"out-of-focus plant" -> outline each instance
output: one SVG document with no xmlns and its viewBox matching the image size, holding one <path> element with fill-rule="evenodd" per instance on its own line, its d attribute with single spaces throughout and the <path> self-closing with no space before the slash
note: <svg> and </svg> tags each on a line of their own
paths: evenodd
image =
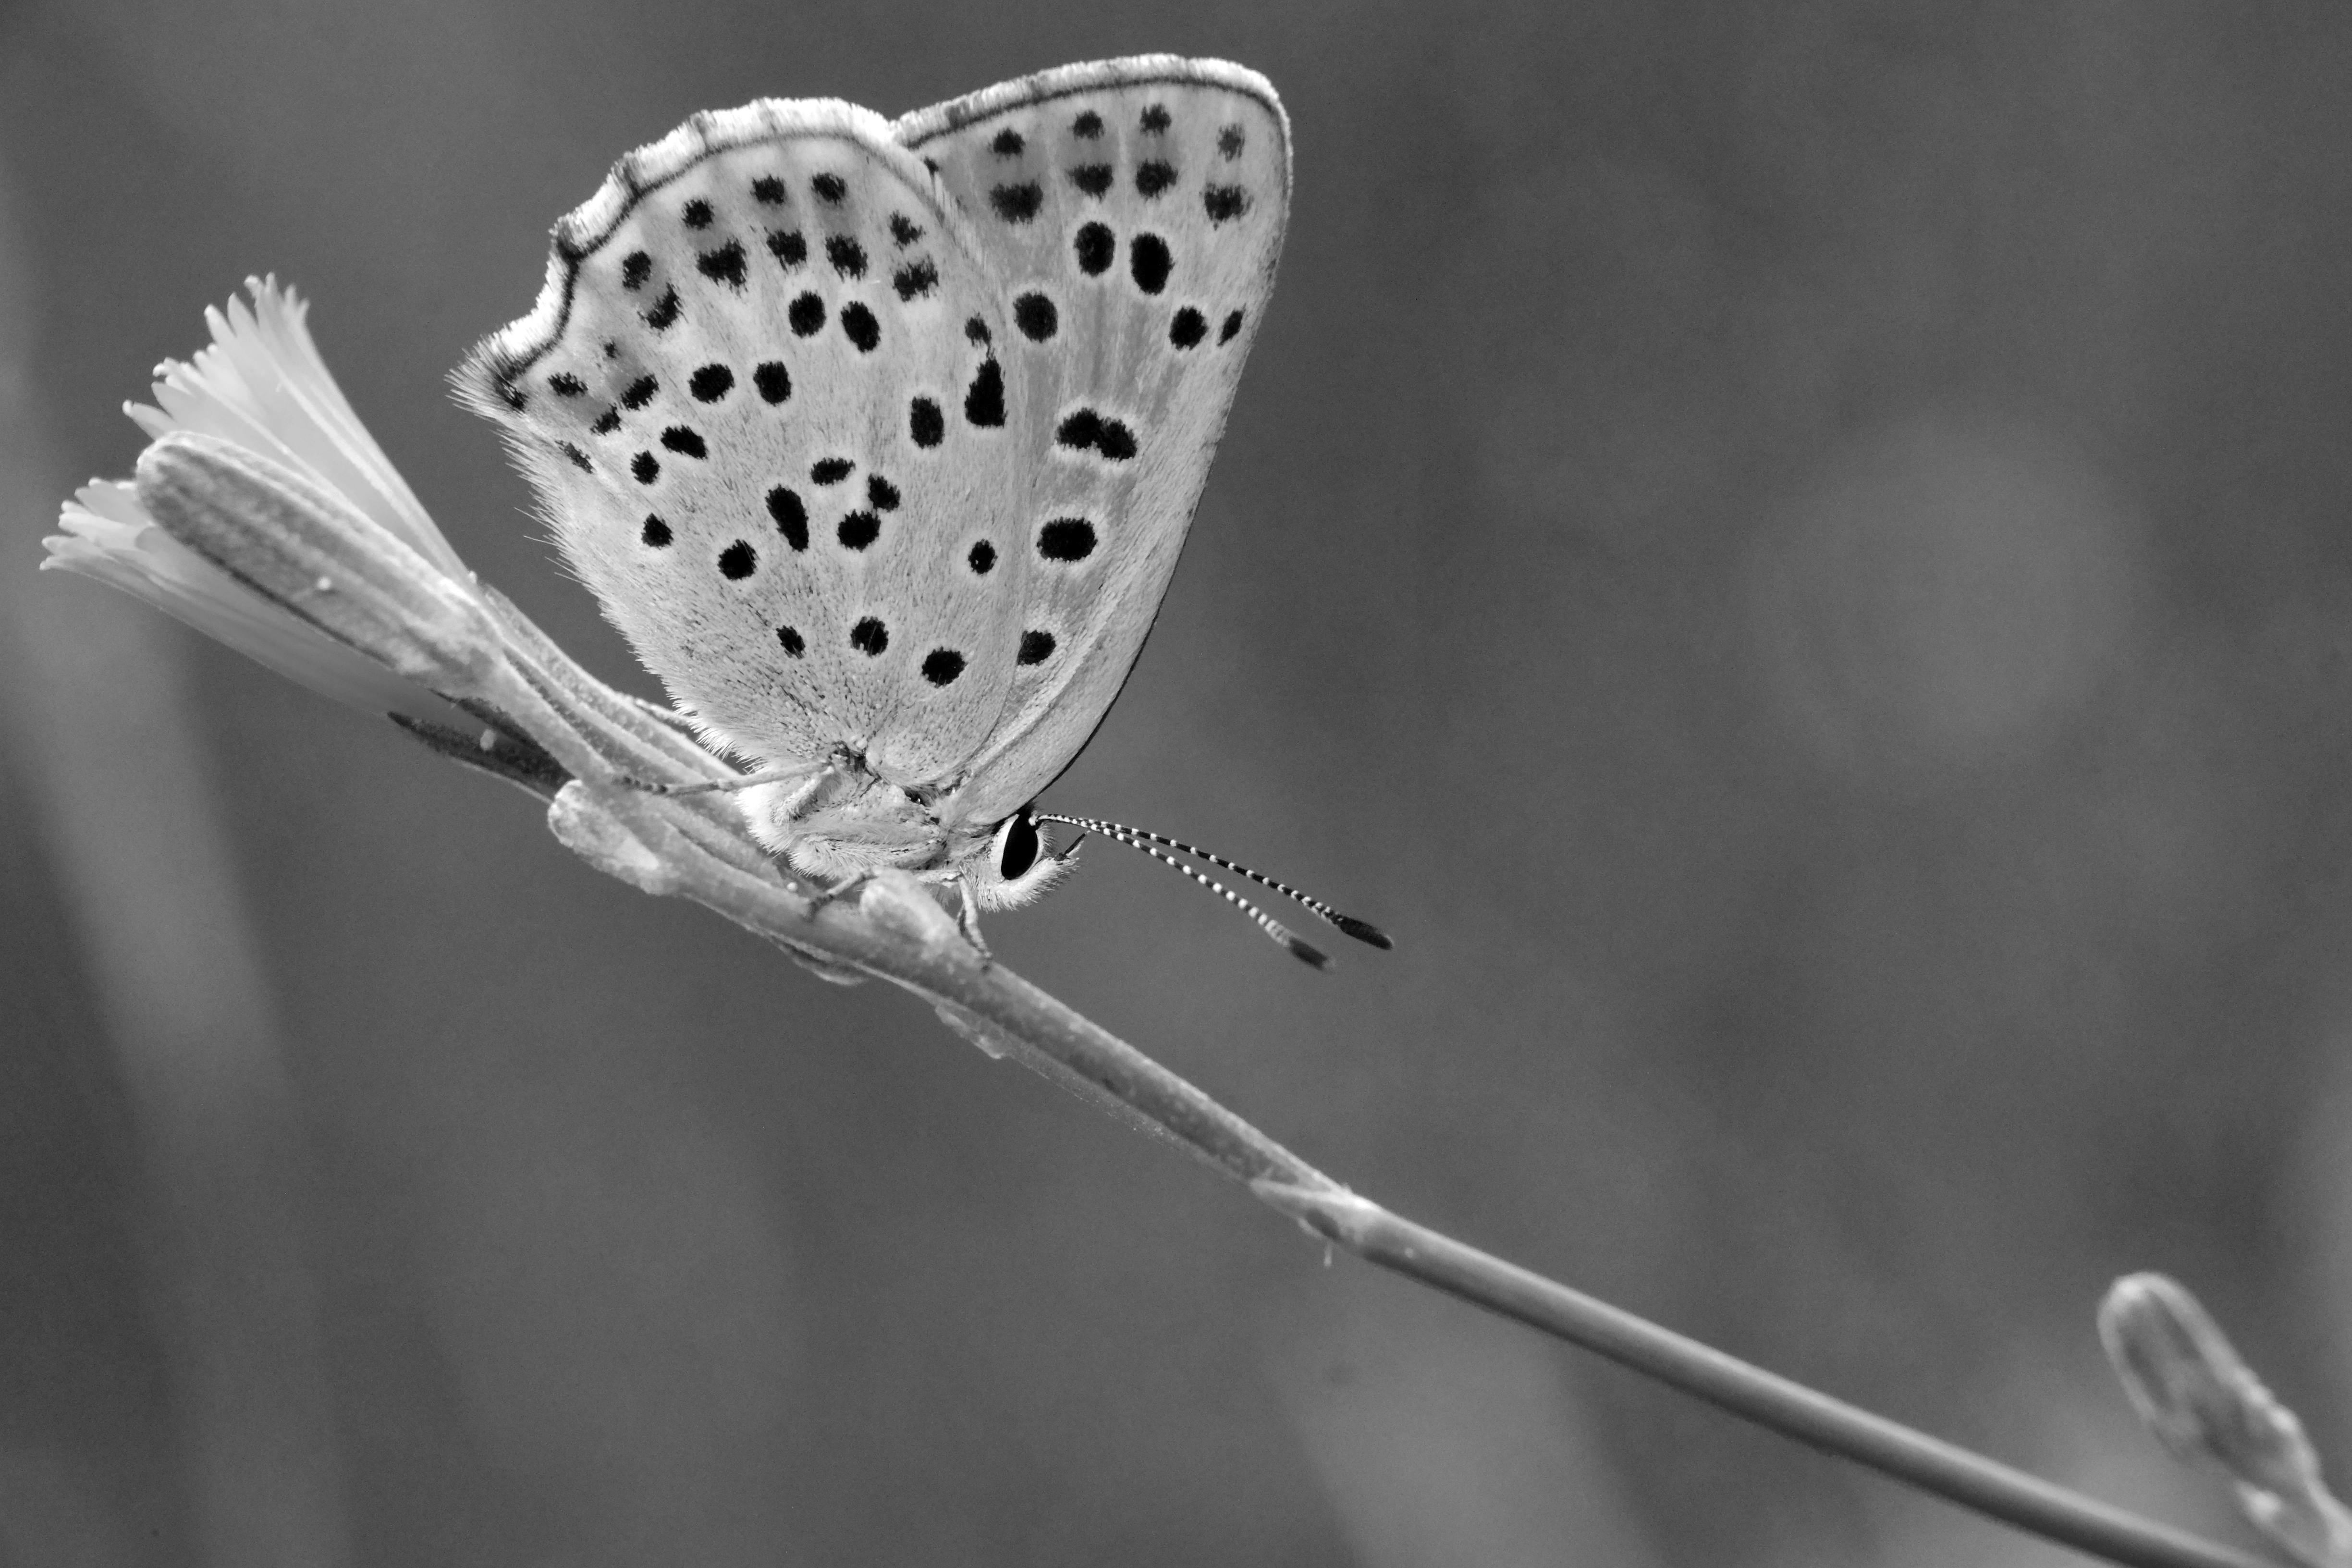
<svg viewBox="0 0 2352 1568">
<path fill-rule="evenodd" d="M 341 395 L 304 329 L 302 304 L 271 282 L 254 280 L 246 302 L 208 314 L 215 342 L 188 363 L 166 363 L 152 406 L 130 409 L 152 438 L 131 482 L 93 482 L 66 506 L 46 563 L 121 587 L 327 696 L 388 715 L 440 754 L 501 777 L 544 799 L 556 837 L 601 869 L 646 891 L 688 897 L 767 937 L 829 980 L 885 979 L 927 1000 L 953 1030 L 993 1057 L 1008 1057 L 1200 1158 L 1329 1245 L 1595 1352 L 1762 1425 L 2051 1540 L 2141 1568 L 2258 1568 L 2257 1559 L 2120 1511 L 1767 1373 L 1399 1216 L 1342 1186 L 1187 1082 L 988 958 L 923 885 L 898 871 L 829 889 L 791 876 L 754 841 L 729 795 L 658 792 L 732 776 L 672 715 L 600 684 L 463 564 Z"/>
<path fill-rule="evenodd" d="M 2331 1495 L 2321 1477 L 2319 1460 L 2298 1418 L 2253 1373 L 2193 1294 L 2163 1274 L 2144 1273 L 2124 1277 L 2112 1287 L 2099 1311 L 2099 1332 L 2113 1364 L 2137 1412 L 2163 1444 L 2182 1461 L 2210 1465 L 2228 1476 L 2242 1510 L 2250 1521 L 2308 1568 L 2352 1568 L 2352 1514 Z"/>
</svg>

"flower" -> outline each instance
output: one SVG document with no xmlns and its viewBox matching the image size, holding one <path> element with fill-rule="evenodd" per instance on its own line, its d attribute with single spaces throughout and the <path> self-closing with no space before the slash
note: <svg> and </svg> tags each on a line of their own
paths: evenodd
<svg viewBox="0 0 2352 1568">
<path fill-rule="evenodd" d="M 271 279 L 247 280 L 250 297 L 205 312 L 213 341 L 189 362 L 165 361 L 153 389 L 158 406 L 126 405 L 126 412 L 153 439 L 185 431 L 238 447 L 287 469 L 348 503 L 458 584 L 472 584 L 469 573 L 358 418 L 326 368 L 303 322 L 307 305 Z M 477 726 L 451 704 L 310 625 L 164 532 L 129 481 L 93 480 L 62 507 L 59 533 L 45 539 L 47 566 L 75 572 L 121 589 L 320 693 L 373 713 L 395 712 L 457 729 Z"/>
</svg>

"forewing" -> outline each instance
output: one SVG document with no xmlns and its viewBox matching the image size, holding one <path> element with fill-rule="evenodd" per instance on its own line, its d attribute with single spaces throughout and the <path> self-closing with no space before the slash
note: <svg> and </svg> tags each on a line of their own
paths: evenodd
<svg viewBox="0 0 2352 1568">
<path fill-rule="evenodd" d="M 703 116 L 620 162 L 599 195 L 558 224 L 547 284 L 533 312 L 482 343 L 457 375 L 462 394 L 505 427 L 571 563 L 673 696 L 734 751 L 769 763 L 815 762 L 846 743 L 909 783 L 955 771 L 987 742 L 1014 682 L 1025 567 L 1018 529 L 1020 396 L 995 367 L 1005 332 L 1003 297 L 967 226 L 922 164 L 872 112 L 832 100 L 768 101 Z"/>
<path fill-rule="evenodd" d="M 1126 679 L 1164 595 L 1272 284 L 1289 200 L 1288 124 L 1271 86 L 1253 72 L 1220 62 L 1146 57 L 1052 70 L 903 118 L 896 135 L 928 163 L 968 220 L 1012 327 L 1002 341 L 1022 447 L 1013 522 L 1028 570 L 1013 678 L 948 815 L 962 822 L 993 822 L 1031 799 L 1080 751 Z"/>
</svg>

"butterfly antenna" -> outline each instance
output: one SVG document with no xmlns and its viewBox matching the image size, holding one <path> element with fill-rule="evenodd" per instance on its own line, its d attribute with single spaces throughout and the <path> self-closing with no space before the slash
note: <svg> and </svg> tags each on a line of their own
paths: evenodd
<svg viewBox="0 0 2352 1568">
<path fill-rule="evenodd" d="M 1330 959 L 1255 904 L 1213 879 L 1143 841 L 1146 836 L 1106 823 L 1039 814 L 1034 814 L 1034 820 L 1058 822 L 1088 829 L 1143 852 L 1221 896 L 1256 922 L 1271 939 L 1298 958 L 1319 970 L 1329 968 Z"/>
<path fill-rule="evenodd" d="M 1340 912 L 1323 900 L 1223 857 L 1165 836 L 1095 819 L 1036 812 L 1035 820 L 1056 822 L 1117 838 L 1198 877 L 1191 868 L 1150 849 L 1147 845 L 1160 845 L 1202 859 L 1292 899 L 1346 934 L 1384 951 L 1393 948 L 1391 939 L 1376 926 Z M 1213 881 L 1206 884 L 1224 891 Z"/>
</svg>

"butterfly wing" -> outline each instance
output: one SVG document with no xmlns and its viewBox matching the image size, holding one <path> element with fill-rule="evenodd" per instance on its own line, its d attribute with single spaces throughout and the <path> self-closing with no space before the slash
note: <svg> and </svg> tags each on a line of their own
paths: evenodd
<svg viewBox="0 0 2352 1568">
<path fill-rule="evenodd" d="M 1022 490 L 1015 429 L 1030 422 L 999 367 L 1004 306 L 969 227 L 921 163 L 873 112 L 832 100 L 768 101 L 703 116 L 621 161 L 597 196 L 557 225 L 547 281 L 534 311 L 483 342 L 457 375 L 462 395 L 504 426 L 568 560 L 675 699 L 730 749 L 770 763 L 818 765 L 838 744 L 870 752 L 903 783 L 954 770 L 986 744 L 1013 687 L 1028 568 L 1007 510 Z"/>
<path fill-rule="evenodd" d="M 729 748 L 765 763 L 816 764 L 845 744 L 895 784 L 956 787 L 938 813 L 948 827 L 994 822 L 1033 797 L 1082 747 L 1123 683 L 1164 595 L 1272 280 L 1289 195 L 1287 121 L 1264 79 L 1221 62 L 1145 57 L 1048 71 L 889 123 L 834 100 L 768 101 L 703 116 L 623 160 L 596 197 L 558 224 L 547 283 L 532 313 L 485 342 L 457 375 L 462 395 L 503 426 L 570 562 L 679 703 Z"/>
<path fill-rule="evenodd" d="M 906 116 L 894 127 L 898 140 L 929 164 L 970 226 L 1013 328 L 1001 345 L 1010 397 L 1022 411 L 1017 552 L 1028 557 L 1013 677 L 942 818 L 986 825 L 1027 803 L 1077 754 L 1118 692 L 1148 634 L 1180 553 L 1250 344 L 1269 296 L 1286 220 L 1290 178 L 1287 121 L 1270 84 L 1252 71 L 1221 62 L 1154 56 L 1063 68 Z"/>
</svg>

